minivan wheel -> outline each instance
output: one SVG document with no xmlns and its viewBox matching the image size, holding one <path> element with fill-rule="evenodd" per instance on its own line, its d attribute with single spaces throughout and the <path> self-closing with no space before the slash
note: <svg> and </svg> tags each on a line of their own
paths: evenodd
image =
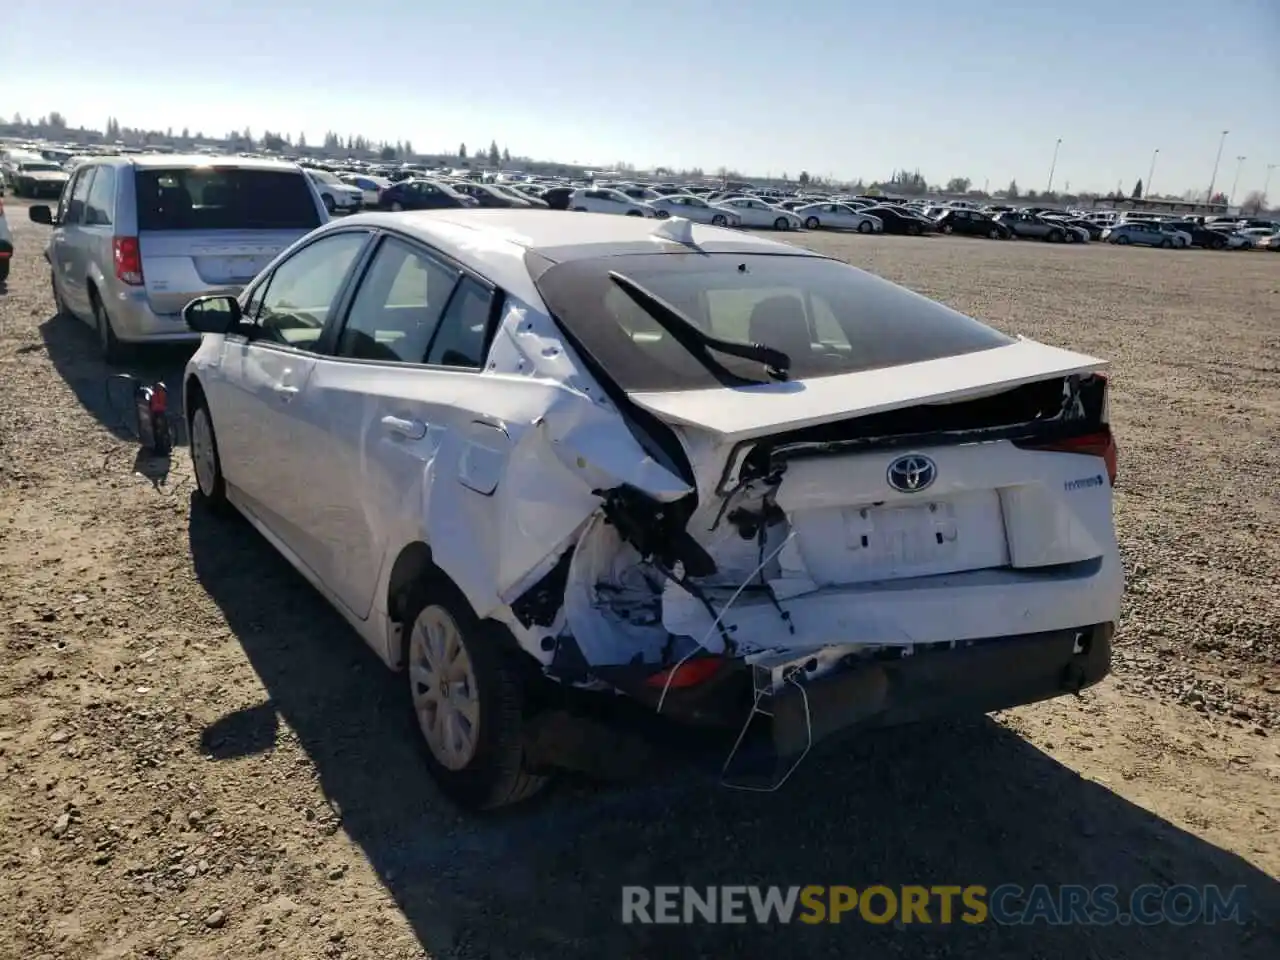
<svg viewBox="0 0 1280 960">
<path fill-rule="evenodd" d="M 216 437 L 206 402 L 201 398 L 197 403 L 191 417 L 190 432 L 190 447 L 198 495 L 205 506 L 213 510 L 221 510 L 226 506 L 225 483 L 220 466 Z"/>
<path fill-rule="evenodd" d="M 90 299 L 93 312 L 95 328 L 98 334 L 99 342 L 104 360 L 109 364 L 115 365 L 124 363 L 129 357 L 130 351 L 128 345 L 120 341 L 117 337 L 112 326 L 109 316 L 97 293 L 92 291 Z"/>
<path fill-rule="evenodd" d="M 405 660 L 411 704 L 428 770 L 443 792 L 466 809 L 491 809 L 528 799 L 545 785 L 548 778 L 525 770 L 523 753 L 524 685 L 507 651 L 511 640 L 500 623 L 477 618 L 465 597 L 450 583 L 440 578 L 423 583 L 406 606 Z"/>
</svg>

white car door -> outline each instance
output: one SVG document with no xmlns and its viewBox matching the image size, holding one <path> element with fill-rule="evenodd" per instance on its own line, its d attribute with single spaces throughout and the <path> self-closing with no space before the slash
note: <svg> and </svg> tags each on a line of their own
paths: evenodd
<svg viewBox="0 0 1280 960">
<path fill-rule="evenodd" d="M 308 447 L 317 443 L 315 424 L 301 418 L 306 389 L 315 364 L 323 330 L 371 234 L 366 228 L 325 234 L 294 253 L 247 291 L 244 332 L 226 335 L 218 365 L 203 380 L 217 437 L 223 474 L 242 505 L 315 572 L 324 550 L 309 538 L 306 521 L 306 490 L 321 477 L 309 475 Z"/>
</svg>

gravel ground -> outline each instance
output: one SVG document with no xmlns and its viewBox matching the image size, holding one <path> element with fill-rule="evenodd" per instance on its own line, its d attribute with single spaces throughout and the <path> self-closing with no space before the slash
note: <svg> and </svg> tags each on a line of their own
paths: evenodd
<svg viewBox="0 0 1280 960">
<path fill-rule="evenodd" d="M 47 234 L 13 201 L 8 208 L 18 253 L 7 291 L 0 287 L 0 859 L 0 956 L 17 958 L 318 957 L 770 956 L 1055 957 L 1273 957 L 1280 954 L 1280 497 L 1280 256 L 806 234 L 796 238 L 1010 330 L 1114 360 L 1113 419 L 1122 447 L 1116 515 L 1130 579 L 1114 677 L 1085 695 L 982 719 L 882 733 L 803 766 L 779 794 L 721 790 L 690 771 L 630 789 L 567 785 L 529 808 L 482 820 L 461 819 L 435 792 L 418 762 L 399 685 L 300 578 L 242 521 L 213 522 L 190 510 L 191 464 L 180 448 L 161 484 L 111 409 L 91 334 L 75 321 L 54 320 L 41 248 Z M 839 927 L 625 927 L 618 922 L 621 884 L 996 883 L 1245 884 L 1251 899 L 1245 924 L 1134 927 L 872 926 L 856 919 Z M 182 355 L 152 356 L 147 376 L 176 374 Z"/>
</svg>

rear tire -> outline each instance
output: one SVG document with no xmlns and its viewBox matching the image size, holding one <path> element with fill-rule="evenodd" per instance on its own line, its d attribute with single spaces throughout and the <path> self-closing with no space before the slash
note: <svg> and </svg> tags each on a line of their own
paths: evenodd
<svg viewBox="0 0 1280 960">
<path fill-rule="evenodd" d="M 464 596 L 450 582 L 438 577 L 420 584 L 406 605 L 404 655 L 410 697 L 409 702 L 428 770 L 442 791 L 458 805 L 469 810 L 491 809 L 527 800 L 546 785 L 548 777 L 529 773 L 523 764 L 524 685 L 506 649 L 511 638 L 499 622 L 478 619 Z"/>
<path fill-rule="evenodd" d="M 120 341 L 116 335 L 109 316 L 96 291 L 91 291 L 90 297 L 95 325 L 103 358 L 109 365 L 121 365 L 130 359 L 132 351 L 129 345 Z"/>
<path fill-rule="evenodd" d="M 804 225 L 806 229 L 815 230 L 820 227 L 820 221 L 818 217 L 814 216 L 810 216 L 805 220 Z"/>
</svg>

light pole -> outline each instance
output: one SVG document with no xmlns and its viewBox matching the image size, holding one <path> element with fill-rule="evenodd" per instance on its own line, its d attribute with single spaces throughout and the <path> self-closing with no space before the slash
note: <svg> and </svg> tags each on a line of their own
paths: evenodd
<svg viewBox="0 0 1280 960">
<path fill-rule="evenodd" d="M 1246 158 L 1245 156 L 1237 156 L 1237 169 L 1233 181 L 1231 190 L 1228 196 L 1228 204 L 1230 205 L 1233 201 L 1243 162 Z"/>
<path fill-rule="evenodd" d="M 1149 169 L 1149 174 L 1144 186 L 1144 197 L 1151 197 L 1151 185 L 1153 178 L 1156 159 L 1160 151 L 1157 147 L 1153 152 Z"/>
<path fill-rule="evenodd" d="M 1046 190 L 1046 193 L 1052 193 L 1052 187 L 1054 174 L 1056 167 L 1056 162 L 1062 139 L 1058 138 L 1056 141 L 1050 168 Z"/>
<path fill-rule="evenodd" d="M 1216 176 L 1221 157 L 1222 151 L 1226 136 L 1230 133 L 1225 129 L 1222 133 L 1214 165 L 1206 201 L 1206 203 L 1211 203 L 1213 196 L 1213 189 L 1216 182 Z"/>
</svg>

